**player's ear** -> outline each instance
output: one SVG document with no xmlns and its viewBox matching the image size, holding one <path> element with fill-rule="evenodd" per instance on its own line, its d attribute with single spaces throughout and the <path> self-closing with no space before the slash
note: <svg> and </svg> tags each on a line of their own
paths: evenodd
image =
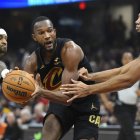
<svg viewBox="0 0 140 140">
<path fill-rule="evenodd" d="M 35 42 L 36 40 L 35 34 L 32 34 L 32 37 Z"/>
</svg>

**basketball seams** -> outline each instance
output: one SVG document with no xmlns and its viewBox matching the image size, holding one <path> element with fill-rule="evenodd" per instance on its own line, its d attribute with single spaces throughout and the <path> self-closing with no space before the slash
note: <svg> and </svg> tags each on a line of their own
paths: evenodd
<svg viewBox="0 0 140 140">
<path fill-rule="evenodd" d="M 5 83 L 22 89 L 24 89 L 28 91 L 31 91 L 32 92 L 32 90 L 29 90 L 29 89 L 23 88 L 24 87 L 17 86 L 11 83 L 5 82 L 5 81 L 3 81 Z M 34 92 L 34 91 L 33 92 Z"/>
<path fill-rule="evenodd" d="M 25 102 L 25 101 L 29 100 L 29 97 L 25 98 L 25 100 L 22 99 L 22 98 L 19 98 L 11 95 L 11 94 L 8 94 L 8 95 L 4 94 L 5 97 L 9 100 L 13 102 L 16 102 L 17 103 Z M 2 89 L 3 92 L 5 92 L 5 90 L 4 89 Z M 14 101 L 12 101 L 14 99 Z M 12 97 L 12 100 L 11 100 Z M 14 97 L 14 98 L 13 97 Z M 10 98 L 10 99 L 9 99 Z"/>
<path fill-rule="evenodd" d="M 11 74 L 6 76 L 8 79 L 8 76 L 14 75 L 18 75 L 19 77 L 19 75 L 29 80 L 32 84 L 35 89 L 35 85 L 32 80 L 31 80 L 27 77 L 23 75 L 19 74 Z M 5 79 L 5 78 L 4 77 L 4 79 Z M 34 80 L 34 79 L 33 78 L 33 80 Z"/>
<path fill-rule="evenodd" d="M 30 99 L 31 98 L 31 94 L 34 92 L 35 88 L 35 81 L 33 77 L 28 73 L 25 71 L 20 71 L 22 70 L 18 71 L 19 70 L 11 72 L 8 74 L 7 74 L 6 78 L 3 79 L 2 86 L 2 90 L 5 97 L 9 100 L 13 102 L 19 103 L 24 102 Z"/>
</svg>

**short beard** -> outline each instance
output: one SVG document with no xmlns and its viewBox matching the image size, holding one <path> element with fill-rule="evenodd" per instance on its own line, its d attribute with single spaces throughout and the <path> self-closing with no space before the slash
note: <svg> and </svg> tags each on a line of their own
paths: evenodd
<svg viewBox="0 0 140 140">
<path fill-rule="evenodd" d="M 1 48 L 0 51 L 0 56 L 2 56 L 6 54 L 7 52 L 7 48 Z"/>
</svg>

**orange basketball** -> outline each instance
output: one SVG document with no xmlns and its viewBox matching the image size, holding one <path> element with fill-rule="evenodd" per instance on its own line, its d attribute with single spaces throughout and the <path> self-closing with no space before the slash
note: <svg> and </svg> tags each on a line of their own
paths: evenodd
<svg viewBox="0 0 140 140">
<path fill-rule="evenodd" d="M 20 70 L 13 70 L 12 72 L 8 73 L 6 77 L 3 80 L 2 85 L 2 89 L 3 93 L 8 100 L 18 103 L 21 103 L 27 101 L 31 97 L 30 95 L 34 92 L 35 88 L 35 81 L 30 74 L 24 71 Z"/>
</svg>

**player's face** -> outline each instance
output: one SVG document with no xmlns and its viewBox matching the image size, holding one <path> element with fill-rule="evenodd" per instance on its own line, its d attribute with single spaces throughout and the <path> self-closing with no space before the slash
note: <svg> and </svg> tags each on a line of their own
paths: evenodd
<svg viewBox="0 0 140 140">
<path fill-rule="evenodd" d="M 140 32 L 140 14 L 139 12 L 138 18 L 135 23 L 136 23 L 136 28 L 137 32 Z"/>
<path fill-rule="evenodd" d="M 7 51 L 7 36 L 5 35 L 0 35 L 0 55 L 4 55 Z"/>
<path fill-rule="evenodd" d="M 34 28 L 34 34 L 32 34 L 34 40 L 37 42 L 43 47 L 47 50 L 49 50 L 47 51 L 53 50 L 56 38 L 56 33 L 55 29 L 54 29 L 52 24 L 50 20 L 45 20 L 43 21 L 42 21 L 35 23 Z"/>
<path fill-rule="evenodd" d="M 124 53 L 122 57 L 122 63 L 123 65 L 127 64 L 133 60 L 133 57 L 131 53 Z"/>
</svg>

